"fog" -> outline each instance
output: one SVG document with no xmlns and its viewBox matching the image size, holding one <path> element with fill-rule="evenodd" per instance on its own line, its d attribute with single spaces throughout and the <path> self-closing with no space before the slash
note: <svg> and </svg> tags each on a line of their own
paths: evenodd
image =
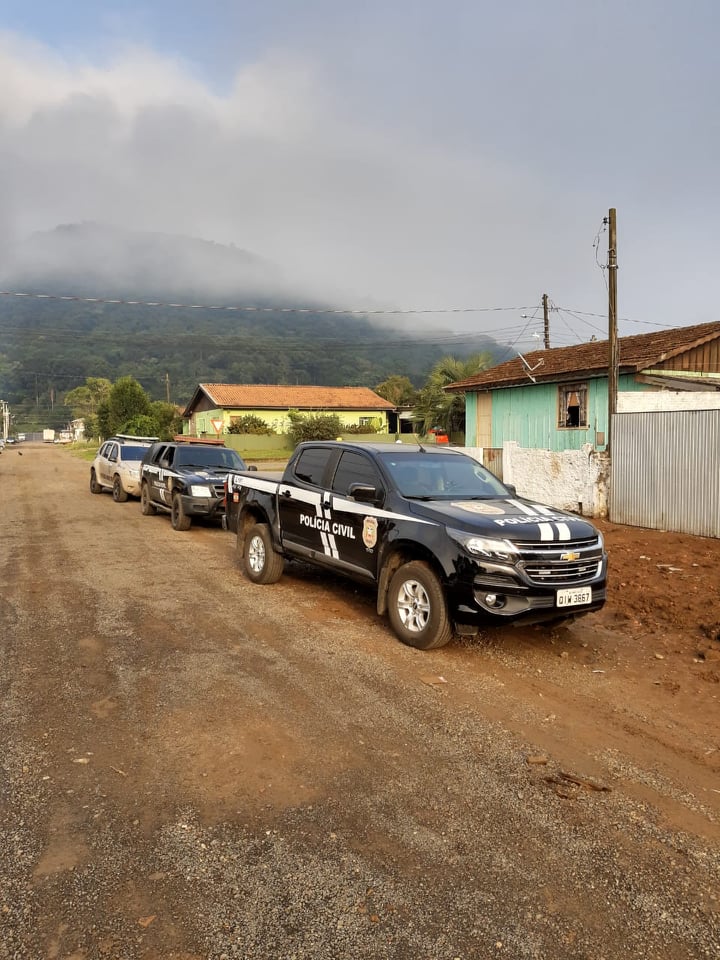
<svg viewBox="0 0 720 960">
<path fill-rule="evenodd" d="M 603 275 L 608 240 L 601 223 L 610 206 L 618 208 L 619 303 L 622 334 L 715 319 L 718 124 L 714 102 L 719 72 L 711 41 L 718 27 L 714 4 L 651 3 L 590 5 L 563 3 L 497 5 L 463 2 L 443 5 L 402 0 L 388 10 L 373 1 L 352 14 L 337 4 L 310 3 L 302 20 L 291 3 L 272 4 L 235 45 L 222 35 L 241 22 L 210 3 L 213 30 L 188 16 L 176 33 L 160 41 L 138 14 L 124 23 L 119 4 L 110 29 L 101 23 L 74 43 L 16 15 L 0 36 L 0 278 L 19 278 L 51 265 L 57 278 L 65 262 L 51 243 L 31 236 L 62 224 L 99 223 L 133 233 L 178 234 L 248 251 L 241 287 L 343 307 L 417 309 L 519 307 L 506 313 L 430 314 L 416 322 L 463 329 L 537 332 L 520 315 L 535 316 L 542 292 L 563 308 L 605 314 L 608 303 Z M 110 284 L 136 276 L 119 243 L 104 249 L 74 246 L 71 260 L 80 273 L 86 257 Z M 564 312 L 553 317 L 555 344 L 587 339 L 599 329 Z M 233 288 L 226 269 L 216 275 L 203 258 L 181 268 L 226 298 Z"/>
</svg>

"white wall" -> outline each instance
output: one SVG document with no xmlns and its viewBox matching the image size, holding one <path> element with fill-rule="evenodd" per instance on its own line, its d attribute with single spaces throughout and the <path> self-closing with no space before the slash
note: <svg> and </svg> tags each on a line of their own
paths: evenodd
<svg viewBox="0 0 720 960">
<path fill-rule="evenodd" d="M 586 444 L 579 450 L 554 451 L 522 448 L 514 440 L 503 443 L 503 476 L 505 482 L 514 485 L 519 496 L 548 505 L 593 517 L 606 517 L 608 513 L 609 479 L 609 459 L 606 453 L 595 450 L 591 444 Z M 482 462 L 484 449 L 466 447 L 463 451 Z"/>
<path fill-rule="evenodd" d="M 618 392 L 617 413 L 623 413 L 688 410 L 720 409 L 720 391 L 677 391 L 662 390 L 650 392 Z"/>
</svg>

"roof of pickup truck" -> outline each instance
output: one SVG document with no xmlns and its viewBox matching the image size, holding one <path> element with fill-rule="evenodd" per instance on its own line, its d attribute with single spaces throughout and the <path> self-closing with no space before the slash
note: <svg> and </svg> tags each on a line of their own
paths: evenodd
<svg viewBox="0 0 720 960">
<path fill-rule="evenodd" d="M 381 442 L 355 442 L 348 440 L 339 440 L 337 441 L 308 441 L 298 445 L 297 449 L 308 446 L 339 446 L 361 450 L 369 450 L 376 454 L 386 454 L 396 456 L 410 455 L 417 456 L 418 452 L 432 455 L 449 454 L 468 456 L 464 451 L 445 444 L 436 445 L 434 441 L 426 444 L 397 442 L 393 443 Z"/>
</svg>

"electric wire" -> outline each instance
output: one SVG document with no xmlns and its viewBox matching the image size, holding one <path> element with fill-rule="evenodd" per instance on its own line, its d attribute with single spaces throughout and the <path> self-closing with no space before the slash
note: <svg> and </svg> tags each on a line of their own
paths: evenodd
<svg viewBox="0 0 720 960">
<path fill-rule="evenodd" d="M 376 309 L 346 308 L 319 308 L 303 306 L 284 307 L 280 306 L 199 304 L 104 297 L 84 297 L 77 295 L 68 295 L 0 290 L 0 296 L 24 299 L 117 305 L 144 306 L 199 310 L 256 313 L 274 313 L 310 315 L 352 315 L 361 316 L 402 315 L 406 316 L 425 315 L 518 312 L 529 310 L 530 306 L 464 307 L 399 309 L 391 308 Z M 667 329 L 668 323 L 643 320 L 627 317 L 619 317 L 617 322 L 642 324 Z M 569 313 L 595 317 L 605 317 L 605 314 L 554 305 L 554 309 L 563 310 Z M 600 269 L 604 271 L 606 267 L 598 262 Z M 604 227 L 600 228 L 597 240 Z"/>
<path fill-rule="evenodd" d="M 173 331 L 169 334 L 131 330 L 127 332 L 118 332 L 101 329 L 88 330 L 72 329 L 54 330 L 54 337 L 61 341 L 87 340 L 100 339 L 112 343 L 130 341 L 150 344 L 154 342 L 166 344 L 168 335 L 172 336 L 173 341 L 190 341 L 197 339 L 208 345 L 218 342 L 226 345 L 230 340 L 239 343 L 246 342 L 260 348 L 300 343 L 309 346 L 308 336 L 300 331 L 287 332 L 273 336 L 252 331 L 207 333 L 202 331 L 192 332 Z M 511 336 L 523 327 L 519 324 L 486 330 L 428 336 L 418 335 L 410 337 L 394 329 L 392 337 L 352 338 L 345 336 L 312 336 L 312 345 L 351 345 L 355 347 L 368 347 L 417 346 L 466 343 L 486 339 L 493 339 L 495 335 L 505 334 Z M 48 335 L 44 328 L 34 331 L 26 326 L 0 323 L 0 329 L 5 333 L 13 333 L 27 337 L 30 333 L 42 338 Z"/>
<path fill-rule="evenodd" d="M 499 359 L 498 364 L 505 362 L 506 358 L 510 355 L 515 348 L 516 344 L 521 340 L 528 328 L 536 318 L 535 314 L 527 319 L 527 321 L 520 333 L 511 344 L 508 345 L 507 349 Z"/>
<path fill-rule="evenodd" d="M 77 295 L 66 295 L 17 291 L 0 290 L 0 296 L 28 299 L 138 306 L 159 307 L 179 309 L 263 313 L 334 315 L 359 315 L 363 316 L 390 315 L 464 314 L 473 313 L 521 311 L 530 308 L 521 306 L 482 307 L 415 308 L 411 309 L 389 308 L 372 309 L 352 308 L 325 308 L 290 306 L 263 306 L 255 304 L 237 305 L 208 304 L 102 297 L 85 297 Z"/>
</svg>

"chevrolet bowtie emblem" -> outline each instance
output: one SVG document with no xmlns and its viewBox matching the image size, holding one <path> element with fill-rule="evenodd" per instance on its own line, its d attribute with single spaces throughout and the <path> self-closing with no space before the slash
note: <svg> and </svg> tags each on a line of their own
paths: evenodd
<svg viewBox="0 0 720 960">
<path fill-rule="evenodd" d="M 580 558 L 579 552 L 569 551 L 561 554 L 560 559 L 566 561 L 574 561 Z"/>
</svg>

